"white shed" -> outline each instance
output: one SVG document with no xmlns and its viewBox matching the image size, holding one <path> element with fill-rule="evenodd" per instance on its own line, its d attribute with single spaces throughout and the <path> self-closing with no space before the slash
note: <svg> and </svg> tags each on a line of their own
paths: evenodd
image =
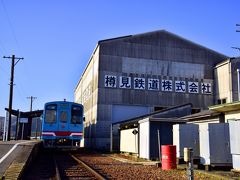
<svg viewBox="0 0 240 180">
<path fill-rule="evenodd" d="M 139 122 L 139 133 L 140 131 L 139 137 L 140 135 L 139 142 L 139 157 L 147 159 L 159 159 L 159 157 L 161 153 L 160 149 L 161 145 L 172 145 L 173 143 L 173 135 L 172 131 L 173 125 L 177 123 L 181 123 L 182 122 L 177 120 L 179 119 L 169 118 L 146 118 L 140 121 Z M 158 134 L 159 131 L 159 136 Z"/>
</svg>

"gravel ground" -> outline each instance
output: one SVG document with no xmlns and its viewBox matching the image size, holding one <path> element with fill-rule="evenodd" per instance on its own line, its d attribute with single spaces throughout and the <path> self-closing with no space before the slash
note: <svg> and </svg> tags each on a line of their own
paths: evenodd
<svg viewBox="0 0 240 180">
<path fill-rule="evenodd" d="M 187 179 L 186 172 L 185 170 L 172 170 L 164 171 L 157 167 L 152 165 L 130 164 L 131 163 L 122 162 L 112 158 L 111 156 L 105 156 L 98 154 L 91 154 L 87 155 L 86 154 L 82 155 L 77 155 L 77 157 L 96 169 L 100 169 L 103 174 L 107 174 L 109 179 L 116 179 L 123 180 L 130 179 L 128 180 L 135 179 L 133 180 L 140 179 L 153 179 L 174 180 L 180 180 Z M 195 178 L 196 180 L 201 179 L 202 180 L 208 179 L 212 180 L 219 179 L 217 178 L 212 176 L 199 173 L 195 173 Z M 118 158 L 123 158 L 121 154 Z M 114 154 L 114 158 L 118 157 Z"/>
</svg>

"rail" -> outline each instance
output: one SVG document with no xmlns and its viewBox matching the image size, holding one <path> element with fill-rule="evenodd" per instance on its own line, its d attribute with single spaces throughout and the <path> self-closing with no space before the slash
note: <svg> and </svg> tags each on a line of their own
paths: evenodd
<svg viewBox="0 0 240 180">
<path fill-rule="evenodd" d="M 97 179 L 102 180 L 106 180 L 106 178 L 104 177 L 99 173 L 85 163 L 73 155 L 71 154 L 69 155 L 76 161 L 83 166 L 94 175 Z"/>
</svg>

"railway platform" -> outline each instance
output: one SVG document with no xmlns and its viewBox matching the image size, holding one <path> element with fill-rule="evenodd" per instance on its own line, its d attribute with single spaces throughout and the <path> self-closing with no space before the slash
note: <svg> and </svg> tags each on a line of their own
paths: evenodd
<svg viewBox="0 0 240 180">
<path fill-rule="evenodd" d="M 41 142 L 40 140 L 19 140 L 17 141 L 0 141 L 0 179 L 18 179 L 21 175 L 22 172 L 27 165 L 36 154 L 39 149 Z"/>
</svg>

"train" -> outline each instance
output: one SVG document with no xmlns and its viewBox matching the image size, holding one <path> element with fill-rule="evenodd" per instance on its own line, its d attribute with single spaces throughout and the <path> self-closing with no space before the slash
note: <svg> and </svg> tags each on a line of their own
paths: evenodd
<svg viewBox="0 0 240 180">
<path fill-rule="evenodd" d="M 83 113 L 83 105 L 77 103 L 65 101 L 58 101 L 48 102 L 44 105 L 44 109 L 42 119 L 42 123 L 41 140 L 42 138 L 44 148 L 80 148 L 81 142 L 83 139 L 84 118 Z"/>
</svg>

